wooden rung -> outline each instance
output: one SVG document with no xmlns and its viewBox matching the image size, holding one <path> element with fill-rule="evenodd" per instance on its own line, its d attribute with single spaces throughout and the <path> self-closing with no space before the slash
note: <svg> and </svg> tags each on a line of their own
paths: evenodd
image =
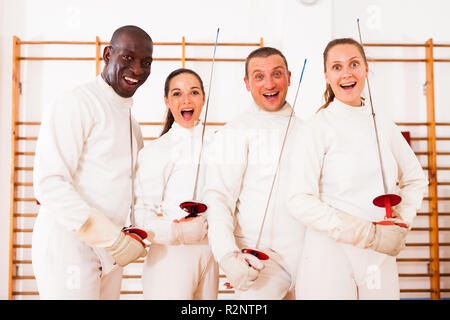
<svg viewBox="0 0 450 320">
<path fill-rule="evenodd" d="M 18 136 L 20 137 L 16 137 L 16 140 L 21 140 L 36 141 L 37 139 L 37 137 L 24 137 Z"/>
<path fill-rule="evenodd" d="M 125 294 L 123 295 L 128 294 L 143 294 L 143 291 L 131 291 L 127 290 L 125 291 L 121 291 L 120 294 Z"/>
<path fill-rule="evenodd" d="M 37 121 L 18 121 L 14 123 L 17 125 L 41 125 L 41 122 Z"/>
<path fill-rule="evenodd" d="M 33 183 L 31 182 L 15 182 L 14 185 L 17 186 L 33 186 Z"/>
<path fill-rule="evenodd" d="M 140 279 L 143 277 L 140 275 L 122 275 L 122 278 L 125 279 Z"/>
<path fill-rule="evenodd" d="M 14 217 L 20 217 L 33 218 L 37 217 L 37 213 L 14 213 Z"/>
<path fill-rule="evenodd" d="M 233 294 L 236 292 L 233 290 L 218 290 L 218 294 Z"/>
<path fill-rule="evenodd" d="M 400 289 L 400 292 L 403 293 L 422 293 L 433 292 L 433 290 L 431 289 Z M 442 290 L 441 291 L 442 293 Z"/>
<path fill-rule="evenodd" d="M 431 273 L 407 273 L 403 274 L 401 273 L 400 272 L 399 277 L 430 277 L 432 276 Z"/>
<path fill-rule="evenodd" d="M 410 140 L 413 141 L 413 140 L 416 141 L 427 141 L 428 139 L 428 137 L 411 137 Z M 436 140 L 445 141 L 450 141 L 450 137 L 436 137 Z"/>
<path fill-rule="evenodd" d="M 32 227 L 31 229 L 22 229 L 19 228 L 12 230 L 16 233 L 32 233 L 33 231 Z"/>
<path fill-rule="evenodd" d="M 14 169 L 17 171 L 32 171 L 35 169 L 32 167 L 15 167 Z"/>
<path fill-rule="evenodd" d="M 430 258 L 429 258 L 397 258 L 396 261 L 399 262 L 430 262 L 434 260 Z"/>
<path fill-rule="evenodd" d="M 15 244 L 14 243 L 13 248 L 32 248 L 32 245 L 30 244 Z"/>
<path fill-rule="evenodd" d="M 431 246 L 431 243 L 406 243 L 406 246 L 414 247 L 421 246 Z"/>
<path fill-rule="evenodd" d="M 13 276 L 13 280 L 35 280 L 35 276 L 29 275 L 27 276 Z"/>
<path fill-rule="evenodd" d="M 446 201 L 450 200 L 450 197 L 437 197 L 438 202 L 439 200 L 442 201 Z M 427 201 L 431 200 L 431 197 L 425 197 L 422 199 Z"/>
<path fill-rule="evenodd" d="M 436 152 L 436 155 L 446 155 L 444 156 L 450 155 L 450 152 Z M 429 152 L 415 152 L 415 155 L 429 155 Z"/>
<path fill-rule="evenodd" d="M 35 154 L 35 152 L 15 152 L 15 155 L 20 155 L 25 156 L 23 155 L 28 156 L 34 156 Z"/>
<path fill-rule="evenodd" d="M 36 202 L 36 199 L 34 198 L 14 198 L 14 201 L 19 202 Z"/>
<path fill-rule="evenodd" d="M 396 125 L 401 126 L 427 126 L 430 124 L 427 122 L 396 122 Z"/>
<path fill-rule="evenodd" d="M 94 61 L 97 59 L 94 57 L 46 57 L 28 57 L 20 56 L 22 57 L 17 57 L 18 60 L 27 61 Z"/>
<path fill-rule="evenodd" d="M 17 296 L 21 295 L 25 296 L 34 295 L 38 295 L 40 294 L 36 291 L 14 291 L 13 290 L 12 295 Z"/>
<path fill-rule="evenodd" d="M 14 259 L 13 264 L 32 264 L 32 260 L 15 260 Z"/>
<path fill-rule="evenodd" d="M 158 138 L 159 137 L 144 137 L 143 140 L 146 141 L 154 140 Z"/>
<path fill-rule="evenodd" d="M 418 228 L 411 228 L 411 231 L 431 231 L 431 228 L 427 227 L 429 228 L 416 227 Z"/>
</svg>

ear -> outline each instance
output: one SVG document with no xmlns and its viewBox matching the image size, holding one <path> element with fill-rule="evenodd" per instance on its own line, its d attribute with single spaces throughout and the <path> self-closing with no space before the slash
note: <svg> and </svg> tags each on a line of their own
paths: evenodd
<svg viewBox="0 0 450 320">
<path fill-rule="evenodd" d="M 291 82 L 291 71 L 288 71 L 288 86 L 290 86 Z"/>
<path fill-rule="evenodd" d="M 325 70 L 324 75 L 326 82 L 326 84 L 329 84 L 329 81 L 327 72 Z"/>
<path fill-rule="evenodd" d="M 110 63 L 109 62 L 110 57 L 112 48 L 112 46 L 107 46 L 104 48 L 103 55 L 103 59 L 105 63 L 106 64 Z"/>
<path fill-rule="evenodd" d="M 251 91 L 251 88 L 249 80 L 247 77 L 244 77 L 244 81 L 246 86 L 247 91 Z"/>
<path fill-rule="evenodd" d="M 164 94 L 164 101 L 167 108 L 170 109 L 168 99 Z"/>
</svg>

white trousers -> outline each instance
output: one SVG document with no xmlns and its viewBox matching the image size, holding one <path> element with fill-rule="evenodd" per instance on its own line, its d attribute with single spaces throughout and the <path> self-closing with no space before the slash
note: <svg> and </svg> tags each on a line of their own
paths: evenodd
<svg viewBox="0 0 450 320">
<path fill-rule="evenodd" d="M 234 295 L 235 299 L 240 300 L 291 300 L 294 298 L 293 286 L 292 288 L 293 281 L 292 276 L 282 264 L 280 256 L 275 252 L 271 250 L 263 250 L 257 249 L 267 254 L 270 258 L 267 260 L 263 261 L 264 265 L 264 269 L 259 274 L 257 279 L 248 290 L 244 291 L 236 290 Z"/>
<path fill-rule="evenodd" d="M 365 299 L 399 299 L 399 286 L 398 271 L 395 257 L 382 254 L 369 249 L 361 249 L 350 245 L 338 243 L 326 235 L 317 231 L 308 228 L 306 233 L 304 246 L 298 269 L 295 292 L 297 299 L 321 299 L 328 300 L 343 299 L 348 300 Z"/>
<path fill-rule="evenodd" d="M 50 216 L 39 214 L 36 220 L 32 237 L 32 252 L 33 270 L 36 278 L 40 299 L 69 299 L 73 300 L 88 299 L 119 299 L 122 279 L 122 268 L 117 266 L 105 275 L 102 271 L 102 263 L 94 248 L 76 238 L 73 234 L 57 223 Z"/>
<path fill-rule="evenodd" d="M 143 267 L 143 291 L 144 299 L 153 300 L 212 300 L 217 299 L 219 278 L 218 275 L 218 266 L 211 252 L 207 239 L 198 244 L 192 245 L 165 245 L 153 244 L 151 245 Z"/>
</svg>

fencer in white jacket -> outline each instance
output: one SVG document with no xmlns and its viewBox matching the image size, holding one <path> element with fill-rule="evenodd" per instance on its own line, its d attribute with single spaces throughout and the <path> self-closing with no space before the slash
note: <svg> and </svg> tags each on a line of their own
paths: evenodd
<svg viewBox="0 0 450 320">
<path fill-rule="evenodd" d="M 33 180 L 35 195 L 40 204 L 39 213 L 34 228 L 32 239 L 32 253 L 33 267 L 41 299 L 118 299 L 120 295 L 122 267 L 146 253 L 141 237 L 122 231 L 128 216 L 132 199 L 132 181 L 138 150 L 143 147 L 142 135 L 138 125 L 131 115 L 132 97 L 137 88 L 145 81 L 150 73 L 153 45 L 151 38 L 142 29 L 132 26 L 125 26 L 115 31 L 110 44 L 104 51 L 105 68 L 95 80 L 77 87 L 63 94 L 44 112 L 36 149 Z"/>
<path fill-rule="evenodd" d="M 301 248 L 304 228 L 287 214 L 285 203 L 287 193 L 283 181 L 290 170 L 290 162 L 283 157 L 275 184 L 258 248 L 256 246 L 278 161 L 284 136 L 292 109 L 285 99 L 290 81 L 290 73 L 285 59 L 281 52 L 273 48 L 266 47 L 253 51 L 247 59 L 245 83 L 252 96 L 254 101 L 247 110 L 231 121 L 216 134 L 206 153 L 207 168 L 205 185 L 201 199 L 208 205 L 208 234 L 210 245 L 215 257 L 235 291 L 235 299 L 282 299 L 289 296 L 289 292 L 293 285 L 297 263 Z M 301 125 L 301 120 L 293 116 L 285 148 L 289 149 L 292 135 Z M 262 261 L 250 254 L 241 252 L 242 249 L 256 249 L 268 255 L 270 259 Z"/>
<path fill-rule="evenodd" d="M 218 289 L 218 268 L 208 244 L 206 215 L 208 210 L 196 217 L 185 219 L 188 214 L 180 208 L 180 204 L 186 201 L 192 201 L 201 147 L 203 126 L 198 119 L 205 101 L 205 95 L 201 79 L 193 70 L 181 68 L 173 71 L 166 79 L 164 99 L 168 108 L 165 128 L 161 136 L 147 144 L 139 153 L 135 185 L 136 197 L 136 224 L 148 232 L 148 239 L 151 243 L 143 269 L 143 293 L 145 299 L 181 299 L 185 300 L 200 299 L 217 299 Z M 200 163 L 198 188 L 203 187 L 203 164 Z M 206 130 L 203 145 L 208 145 L 210 134 Z"/>
<path fill-rule="evenodd" d="M 370 107 L 361 97 L 368 68 L 363 48 L 353 39 L 334 39 L 327 47 L 324 54 L 325 76 L 327 81 L 326 104 L 304 127 L 304 131 L 299 134 L 297 148 L 292 148 L 294 157 L 299 161 L 290 176 L 294 192 L 287 203 L 290 211 L 296 219 L 307 226 L 303 252 L 299 266 L 296 287 L 296 296 L 300 299 L 399 299 L 398 273 L 395 256 L 404 248 L 408 229 L 396 225 L 388 226 L 371 223 L 382 221 L 385 216 L 385 209 L 376 206 L 371 202 L 384 191 L 374 126 Z M 375 108 L 380 147 L 388 192 L 400 195 L 402 199 L 401 203 L 393 208 L 394 222 L 402 222 L 410 226 L 416 213 L 420 208 L 427 183 L 421 166 L 407 142 L 393 122 Z"/>
</svg>

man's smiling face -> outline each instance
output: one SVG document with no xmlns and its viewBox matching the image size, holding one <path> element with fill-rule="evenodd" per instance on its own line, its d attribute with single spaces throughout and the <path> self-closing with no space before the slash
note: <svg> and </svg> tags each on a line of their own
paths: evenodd
<svg viewBox="0 0 450 320">
<path fill-rule="evenodd" d="M 115 43 L 105 48 L 104 55 L 105 67 L 102 73 L 104 79 L 115 91 L 119 95 L 123 97 L 129 97 L 133 96 L 135 92 L 146 80 L 150 74 L 151 70 L 153 47 L 152 42 L 138 35 L 130 33 L 123 33 Z"/>
<path fill-rule="evenodd" d="M 244 79 L 248 91 L 250 91 L 255 102 L 258 106 L 264 110 L 271 112 L 280 110 L 285 103 L 287 93 L 290 82 L 290 78 L 291 74 L 288 70 L 283 58 L 279 54 L 274 54 L 266 57 L 255 57 L 250 60 L 248 64 L 248 74 Z"/>
</svg>

